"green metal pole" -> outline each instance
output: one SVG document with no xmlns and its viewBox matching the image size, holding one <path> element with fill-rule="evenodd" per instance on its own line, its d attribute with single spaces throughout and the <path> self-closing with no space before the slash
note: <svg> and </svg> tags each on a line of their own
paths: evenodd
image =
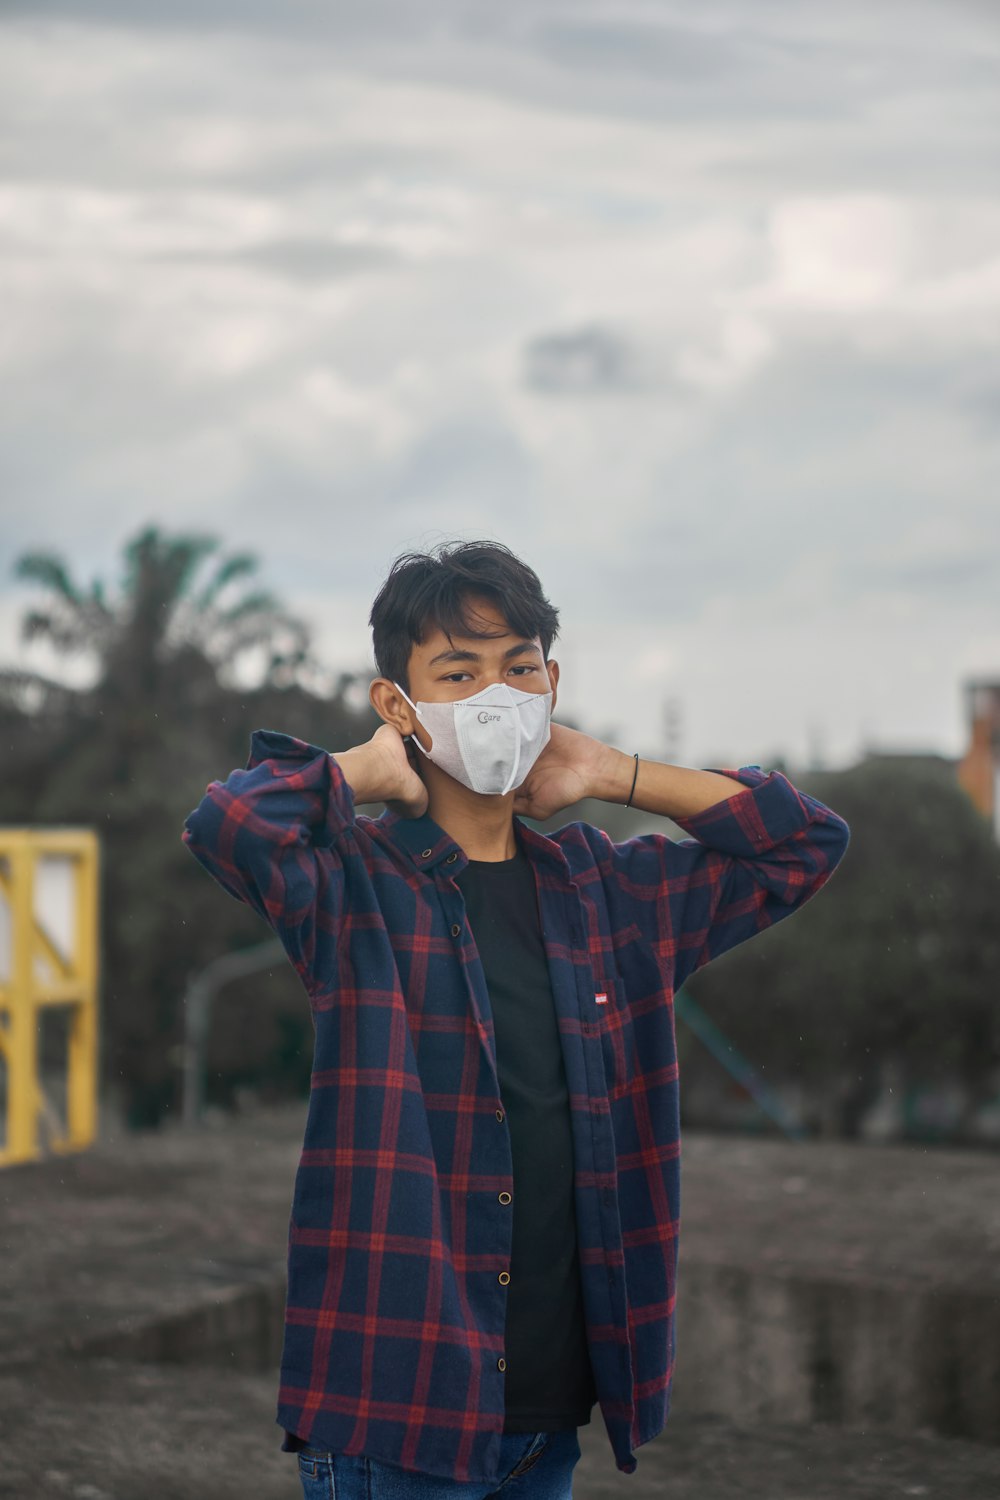
<svg viewBox="0 0 1000 1500">
<path fill-rule="evenodd" d="M 794 1120 L 782 1102 L 762 1080 L 752 1066 L 737 1050 L 720 1029 L 682 987 L 674 996 L 675 1016 L 684 1020 L 699 1039 L 737 1082 L 749 1092 L 757 1104 L 788 1137 L 794 1139 L 807 1139 L 807 1132 L 798 1121 Z"/>
</svg>

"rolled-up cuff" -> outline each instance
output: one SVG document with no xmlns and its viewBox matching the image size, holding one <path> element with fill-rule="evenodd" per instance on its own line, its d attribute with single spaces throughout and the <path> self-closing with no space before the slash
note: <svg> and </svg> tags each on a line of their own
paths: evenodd
<svg viewBox="0 0 1000 1500">
<path fill-rule="evenodd" d="M 768 851 L 808 825 L 813 820 L 810 808 L 784 774 L 777 771 L 766 773 L 758 766 L 745 766 L 738 768 L 703 768 L 731 777 L 742 786 L 751 788 L 751 796 L 733 795 L 689 817 L 672 817 L 672 821 L 684 831 L 708 846 L 739 857 L 748 857 Z"/>
<path fill-rule="evenodd" d="M 355 821 L 355 807 L 352 789 L 338 763 L 326 749 L 278 731 L 260 729 L 252 732 L 250 751 L 245 770 L 252 770 L 266 762 L 273 766 L 276 775 L 292 779 L 296 790 L 322 797 L 326 808 L 325 828 L 332 840 Z"/>
</svg>

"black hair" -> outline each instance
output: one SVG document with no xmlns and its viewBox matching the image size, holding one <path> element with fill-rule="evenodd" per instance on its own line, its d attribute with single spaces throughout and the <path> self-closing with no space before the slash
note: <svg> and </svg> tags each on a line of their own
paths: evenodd
<svg viewBox="0 0 1000 1500">
<path fill-rule="evenodd" d="M 545 596 L 536 573 L 500 543 L 484 540 L 460 543 L 442 543 L 430 553 L 406 553 L 396 558 L 369 614 L 377 673 L 398 683 L 409 693 L 408 668 L 412 645 L 423 643 L 428 629 L 436 624 L 450 638 L 454 632 L 486 639 L 493 633 L 473 628 L 466 607 L 469 594 L 483 594 L 495 604 L 512 630 L 527 639 L 539 638 L 545 661 L 558 629 L 558 611 Z"/>
</svg>

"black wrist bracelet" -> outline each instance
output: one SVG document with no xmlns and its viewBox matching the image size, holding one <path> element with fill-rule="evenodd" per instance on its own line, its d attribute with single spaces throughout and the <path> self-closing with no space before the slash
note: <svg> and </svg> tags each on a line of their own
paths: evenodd
<svg viewBox="0 0 1000 1500">
<path fill-rule="evenodd" d="M 634 794 L 637 778 L 639 759 L 638 753 L 634 753 L 635 766 L 632 784 L 628 799 L 624 805 L 629 808 Z"/>
</svg>

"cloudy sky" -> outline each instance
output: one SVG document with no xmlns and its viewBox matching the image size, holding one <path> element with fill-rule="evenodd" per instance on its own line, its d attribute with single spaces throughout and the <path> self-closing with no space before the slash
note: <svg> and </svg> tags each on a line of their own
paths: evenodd
<svg viewBox="0 0 1000 1500">
<path fill-rule="evenodd" d="M 367 665 L 369 603 L 395 553 L 451 537 L 496 536 L 532 562 L 562 614 L 563 708 L 596 732 L 691 765 L 853 763 L 867 748 L 963 751 L 963 679 L 1000 673 L 1000 11 L 988 0 L 699 0 L 446 0 L 263 4 L 256 0 L 7 4 L 0 19 L 0 659 L 50 666 L 43 651 L 18 644 L 18 619 L 35 597 L 11 575 L 15 556 L 39 548 L 61 552 L 79 579 L 116 578 L 122 544 L 144 524 L 211 533 L 260 555 L 263 579 L 313 625 L 317 652 L 333 668 Z M 666 703 L 675 704 L 676 738 L 663 741 Z"/>
</svg>

